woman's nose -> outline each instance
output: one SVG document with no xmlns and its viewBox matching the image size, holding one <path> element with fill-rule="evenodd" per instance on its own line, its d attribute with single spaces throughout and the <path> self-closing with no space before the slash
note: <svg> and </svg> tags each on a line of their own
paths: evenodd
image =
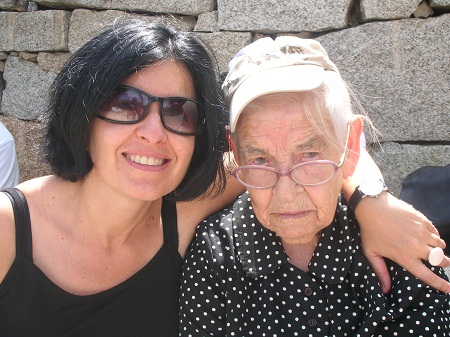
<svg viewBox="0 0 450 337">
<path fill-rule="evenodd" d="M 166 134 L 166 130 L 161 119 L 160 112 L 160 104 L 157 102 L 152 102 L 149 107 L 147 114 L 143 120 L 138 123 L 137 131 L 136 131 L 139 137 L 144 138 L 150 141 L 150 140 L 157 141 L 164 138 Z"/>
<path fill-rule="evenodd" d="M 283 201 L 289 201 L 298 196 L 298 194 L 304 191 L 304 187 L 296 182 L 291 178 L 290 173 L 285 175 L 279 175 L 276 185 L 273 188 L 273 194 L 278 198 Z"/>
</svg>

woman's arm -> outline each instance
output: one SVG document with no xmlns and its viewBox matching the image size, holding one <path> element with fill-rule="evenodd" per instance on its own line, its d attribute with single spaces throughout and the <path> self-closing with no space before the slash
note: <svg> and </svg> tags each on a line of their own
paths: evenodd
<svg viewBox="0 0 450 337">
<path fill-rule="evenodd" d="M 244 192 L 244 186 L 231 176 L 227 174 L 227 180 L 226 187 L 223 193 L 214 198 L 201 198 L 187 202 L 181 202 L 177 203 L 177 207 L 179 240 L 179 251 L 181 256 L 183 257 L 193 237 L 195 229 L 200 222 L 210 215 L 223 209 L 237 198 L 237 196 Z"/>
<path fill-rule="evenodd" d="M 1 283 L 9 270 L 15 258 L 15 230 L 13 210 L 11 203 L 6 194 L 0 192 L 0 283 Z"/>
<path fill-rule="evenodd" d="M 396 198 L 389 193 L 384 191 L 376 198 L 364 198 L 355 210 L 355 214 L 360 224 L 363 250 L 365 255 L 372 265 L 385 293 L 389 292 L 391 285 L 391 280 L 383 256 L 393 260 L 422 281 L 439 290 L 448 293 L 450 292 L 450 283 L 433 273 L 428 267 L 424 265 L 422 260 L 427 260 L 429 253 L 433 247 L 445 248 L 445 242 L 439 238 L 438 232 L 431 222 L 421 213 L 408 204 Z M 349 199 L 360 182 L 366 178 L 382 178 L 382 174 L 368 153 L 363 148 L 354 174 L 351 179 L 345 181 L 342 192 L 345 198 Z M 450 259 L 446 256 L 440 266 L 444 267 L 450 265 Z"/>
</svg>

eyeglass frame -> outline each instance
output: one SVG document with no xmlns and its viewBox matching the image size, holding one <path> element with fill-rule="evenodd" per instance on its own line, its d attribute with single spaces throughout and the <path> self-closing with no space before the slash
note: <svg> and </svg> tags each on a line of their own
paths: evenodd
<svg viewBox="0 0 450 337">
<path fill-rule="evenodd" d="M 165 129 L 174 133 L 181 135 L 191 136 L 200 134 L 202 127 L 206 122 L 206 118 L 201 116 L 199 112 L 203 110 L 202 104 L 195 100 L 188 98 L 179 96 L 169 97 L 160 97 L 151 95 L 146 92 L 128 85 L 118 85 L 115 90 L 120 88 L 125 89 L 130 89 L 137 92 L 142 95 L 149 99 L 149 103 L 147 104 L 143 114 L 137 120 L 133 121 L 120 121 L 108 118 L 100 115 L 101 108 L 96 115 L 97 118 L 113 123 L 118 124 L 136 124 L 140 122 L 146 118 L 149 112 L 149 109 L 152 103 L 156 102 L 159 103 L 159 111 L 160 119 Z M 192 102 L 196 104 L 197 108 L 197 129 L 195 132 L 191 133 L 182 132 L 171 128 L 167 125 L 166 126 L 165 118 L 162 111 L 163 102 L 169 99 L 184 99 Z"/>
<path fill-rule="evenodd" d="M 288 170 L 283 172 L 276 169 L 272 167 L 263 166 L 259 165 L 248 165 L 240 166 L 232 170 L 232 176 L 236 178 L 240 183 L 249 188 L 256 189 L 266 189 L 274 187 L 278 182 L 280 176 L 288 176 L 297 184 L 303 186 L 317 186 L 325 184 L 335 176 L 339 169 L 344 163 L 346 152 L 347 154 L 349 136 L 350 132 L 350 121 L 347 124 L 346 140 L 343 153 L 341 156 L 338 164 L 330 160 L 314 160 L 301 163 L 297 164 L 293 166 Z M 292 171 L 300 167 L 305 166 L 312 165 L 315 164 L 331 164 L 334 170 L 332 175 L 326 180 L 319 183 L 307 184 L 299 182 L 292 177 Z M 237 173 L 244 169 L 260 169 L 270 171 L 276 174 L 276 178 L 275 182 L 271 185 L 262 187 L 257 187 L 249 185 L 244 182 L 238 177 Z"/>
</svg>

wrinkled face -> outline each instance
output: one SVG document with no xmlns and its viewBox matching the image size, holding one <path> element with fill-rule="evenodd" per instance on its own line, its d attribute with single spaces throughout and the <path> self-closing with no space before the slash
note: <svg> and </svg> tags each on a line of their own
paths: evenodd
<svg viewBox="0 0 450 337">
<path fill-rule="evenodd" d="M 155 200 L 175 189 L 183 179 L 189 166 L 194 149 L 195 136 L 188 136 L 176 134 L 163 127 L 159 112 L 159 102 L 153 102 L 150 106 L 146 117 L 137 124 L 117 124 L 96 118 L 92 122 L 89 145 L 89 150 L 93 163 L 93 169 L 87 178 L 96 180 L 111 190 L 127 196 L 144 200 Z M 149 94 L 160 97 L 184 97 L 192 99 L 196 99 L 191 77 L 183 65 L 173 61 L 164 61 L 152 65 L 136 73 L 124 80 L 122 84 L 136 88 Z"/>
<path fill-rule="evenodd" d="M 301 108 L 294 102 L 287 102 L 278 96 L 267 95 L 257 99 L 258 105 L 250 104 L 240 116 L 235 133 L 236 157 L 239 166 L 248 165 L 259 165 L 272 167 L 280 171 L 287 171 L 294 165 L 308 161 L 324 159 L 338 163 L 341 155 L 337 150 L 327 145 L 324 140 L 311 125 Z M 303 244 L 308 243 L 317 238 L 320 230 L 328 226 L 331 222 L 334 216 L 343 176 L 341 168 L 331 180 L 321 185 L 304 187 L 296 183 L 288 176 L 280 176 L 275 187 L 264 189 L 248 189 L 252 202 L 255 214 L 263 226 L 277 233 L 285 243 L 294 244 Z"/>
</svg>

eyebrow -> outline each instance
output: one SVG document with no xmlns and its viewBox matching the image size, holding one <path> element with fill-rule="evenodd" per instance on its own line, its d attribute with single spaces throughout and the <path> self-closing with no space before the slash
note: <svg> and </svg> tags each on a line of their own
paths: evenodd
<svg viewBox="0 0 450 337">
<path fill-rule="evenodd" d="M 316 137 L 311 138 L 305 143 L 297 145 L 296 148 L 299 151 L 309 150 L 310 149 L 318 146 L 323 147 L 327 144 L 326 143 L 323 137 L 319 136 L 314 136 Z"/>
<path fill-rule="evenodd" d="M 314 136 L 306 141 L 305 143 L 300 144 L 295 147 L 296 150 L 301 152 L 302 151 L 309 150 L 313 148 L 326 146 L 326 143 L 323 137 L 319 136 Z M 243 156 L 267 155 L 266 151 L 260 148 L 253 147 L 252 145 L 248 145 L 240 149 Z"/>
</svg>

